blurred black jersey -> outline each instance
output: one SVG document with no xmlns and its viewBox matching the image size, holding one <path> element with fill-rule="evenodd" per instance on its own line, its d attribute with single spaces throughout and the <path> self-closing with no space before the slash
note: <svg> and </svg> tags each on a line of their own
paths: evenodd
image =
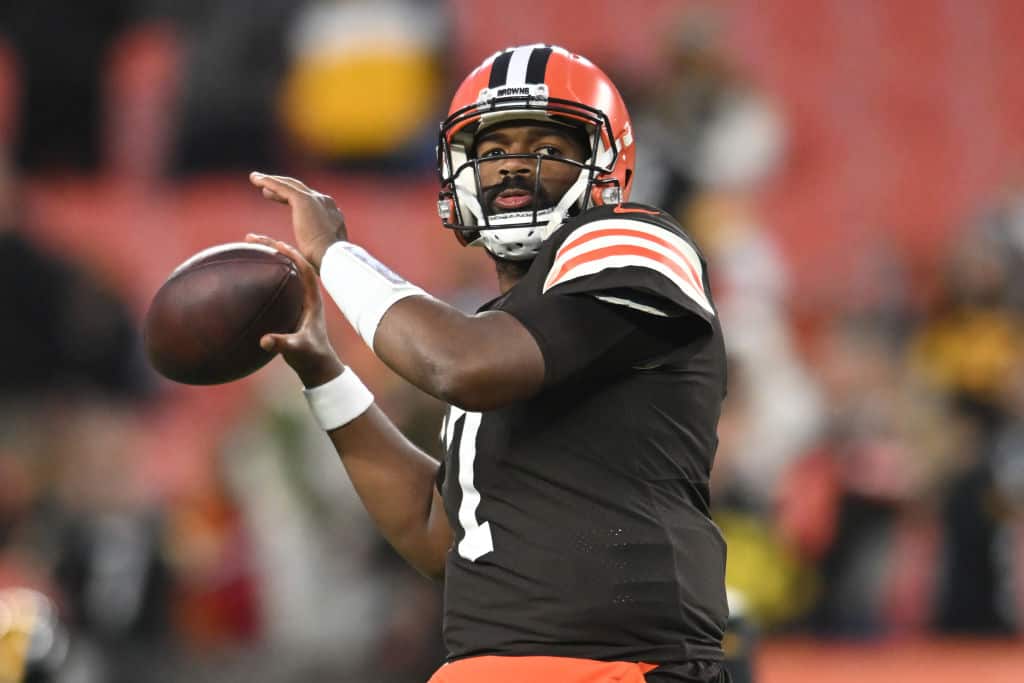
<svg viewBox="0 0 1024 683">
<path fill-rule="evenodd" d="M 545 388 L 532 399 L 480 414 L 450 408 L 441 432 L 447 454 L 438 480 L 456 540 L 447 560 L 444 631 L 450 659 L 482 655 L 541 655 L 666 664 L 721 659 L 721 640 L 727 615 L 724 587 L 725 546 L 709 515 L 709 476 L 717 442 L 716 428 L 726 384 L 724 342 L 711 298 L 705 262 L 694 244 L 671 217 L 650 207 L 631 204 L 592 209 L 562 225 L 546 242 L 523 279 L 507 293 L 482 308 L 511 313 L 529 329 L 545 356 Z"/>
</svg>

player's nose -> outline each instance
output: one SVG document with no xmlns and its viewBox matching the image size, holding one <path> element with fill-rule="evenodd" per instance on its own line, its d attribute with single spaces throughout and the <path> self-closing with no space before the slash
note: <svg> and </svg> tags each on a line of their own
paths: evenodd
<svg viewBox="0 0 1024 683">
<path fill-rule="evenodd" d="M 528 175 L 534 173 L 536 169 L 536 163 L 534 159 L 523 157 L 513 157 L 504 157 L 500 159 L 498 169 L 503 176 L 510 175 Z"/>
</svg>

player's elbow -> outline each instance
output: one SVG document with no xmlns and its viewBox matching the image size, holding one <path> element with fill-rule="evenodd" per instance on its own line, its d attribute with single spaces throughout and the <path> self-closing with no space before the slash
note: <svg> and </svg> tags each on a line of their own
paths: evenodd
<svg viewBox="0 0 1024 683">
<path fill-rule="evenodd" d="M 439 376 L 439 387 L 438 396 L 444 401 L 463 410 L 474 412 L 480 412 L 496 408 L 502 405 L 496 398 L 500 393 L 500 389 L 486 373 L 464 365 L 454 364 L 448 370 Z"/>
<path fill-rule="evenodd" d="M 543 358 L 533 342 L 524 351 L 522 343 L 517 346 L 508 334 L 498 338 L 489 331 L 486 335 L 470 338 L 448 348 L 445 353 L 435 357 L 433 368 L 439 398 L 465 411 L 480 412 L 500 408 L 531 397 L 541 390 L 545 374 Z"/>
<path fill-rule="evenodd" d="M 419 572 L 427 578 L 439 582 L 444 582 L 446 564 L 442 560 L 442 562 L 434 564 L 417 567 L 416 568 Z"/>
<path fill-rule="evenodd" d="M 427 578 L 438 581 L 443 581 L 445 575 L 447 548 L 437 548 L 421 543 L 405 543 L 400 539 L 392 540 L 392 546 L 405 561 L 418 572 Z"/>
<path fill-rule="evenodd" d="M 452 405 L 470 412 L 481 412 L 501 408 L 520 401 L 528 399 L 540 391 L 543 381 L 543 369 L 528 368 L 524 369 L 493 362 L 461 363 L 445 374 L 440 386 L 438 397 Z"/>
</svg>

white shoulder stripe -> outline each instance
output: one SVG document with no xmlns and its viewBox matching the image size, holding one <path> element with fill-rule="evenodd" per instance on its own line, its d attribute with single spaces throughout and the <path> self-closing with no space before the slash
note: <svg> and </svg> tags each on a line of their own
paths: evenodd
<svg viewBox="0 0 1024 683">
<path fill-rule="evenodd" d="M 703 280 L 703 270 L 700 258 L 695 249 L 683 238 L 667 230 L 651 226 L 641 221 L 613 218 L 596 221 L 572 233 L 559 248 L 551 272 L 557 272 L 560 259 L 564 263 L 562 256 L 577 248 L 584 248 L 586 244 L 595 239 L 605 239 L 592 237 L 596 233 L 621 229 L 624 236 L 631 234 L 638 236 L 648 236 L 654 241 L 675 248 L 699 279 Z"/>
<path fill-rule="evenodd" d="M 591 222 L 573 232 L 566 240 L 560 248 L 563 248 L 595 232 L 609 229 L 618 228 L 625 230 L 637 231 L 681 245 L 690 246 L 683 238 L 667 229 L 659 228 L 642 221 L 623 218 L 608 218 Z"/>
<path fill-rule="evenodd" d="M 607 269 L 628 267 L 632 266 L 650 269 L 662 275 L 674 284 L 681 292 L 707 312 L 713 316 L 714 310 L 703 291 L 698 290 L 690 281 L 679 276 L 675 270 L 658 260 L 638 255 L 614 255 L 587 260 L 569 269 L 554 283 L 544 285 L 544 292 L 558 285 L 575 279 L 600 272 Z"/>
<path fill-rule="evenodd" d="M 557 257 L 549 272 L 554 280 L 559 278 L 566 264 L 576 259 L 585 259 L 587 254 L 617 247 L 633 247 L 654 252 L 678 266 L 687 277 L 696 280 L 692 283 L 698 289 L 703 289 L 701 269 L 699 259 L 695 265 L 677 247 L 667 246 L 662 242 L 657 242 L 647 238 L 630 235 L 612 234 L 603 236 L 596 236 L 582 243 L 576 243 Z"/>
<path fill-rule="evenodd" d="M 561 283 L 599 272 L 604 269 L 631 266 L 647 268 L 662 274 L 705 311 L 715 314 L 704 289 L 704 274 L 699 254 L 685 239 L 669 231 L 640 221 L 612 218 L 591 223 L 572 233 L 560 247 L 546 277 L 543 287 L 545 292 Z"/>
</svg>

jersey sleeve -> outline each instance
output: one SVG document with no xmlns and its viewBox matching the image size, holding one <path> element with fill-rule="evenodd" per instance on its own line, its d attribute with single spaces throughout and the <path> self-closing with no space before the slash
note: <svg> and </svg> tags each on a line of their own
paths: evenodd
<svg viewBox="0 0 1024 683">
<path fill-rule="evenodd" d="M 670 217 L 661 211 L 627 206 L 603 211 L 601 215 L 577 228 L 559 245 L 543 282 L 543 293 L 588 294 L 606 302 L 661 316 L 676 316 L 690 313 L 710 323 L 716 315 L 709 293 L 704 261 L 695 246 Z"/>
<path fill-rule="evenodd" d="M 676 317 L 656 316 L 580 294 L 564 295 L 553 293 L 522 301 L 501 309 L 517 318 L 535 339 L 545 361 L 544 386 L 552 386 L 565 381 L 613 375 L 629 369 L 657 366 L 663 360 L 697 337 L 711 333 L 711 327 L 693 316 Z"/>
<path fill-rule="evenodd" d="M 446 460 L 442 459 L 438 470 L 435 477 L 435 487 L 438 493 L 443 496 L 443 488 L 446 476 Z"/>
</svg>

